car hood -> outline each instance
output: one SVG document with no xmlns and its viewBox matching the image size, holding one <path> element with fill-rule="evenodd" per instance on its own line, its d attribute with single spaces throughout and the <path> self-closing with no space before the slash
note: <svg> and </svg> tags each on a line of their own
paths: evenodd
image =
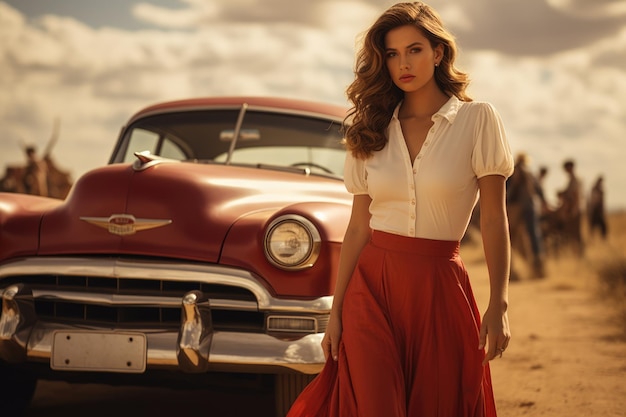
<svg viewBox="0 0 626 417">
<path fill-rule="evenodd" d="M 40 255 L 65 254 L 128 254 L 193 259 L 211 262 L 218 262 L 224 239 L 234 222 L 247 215 L 261 211 L 276 211 L 303 201 L 347 203 L 349 197 L 342 182 L 334 179 L 295 173 L 234 166 L 171 162 L 155 164 L 139 169 L 129 164 L 115 164 L 94 170 L 84 175 L 75 185 L 64 203 L 45 214 L 41 222 Z"/>
</svg>

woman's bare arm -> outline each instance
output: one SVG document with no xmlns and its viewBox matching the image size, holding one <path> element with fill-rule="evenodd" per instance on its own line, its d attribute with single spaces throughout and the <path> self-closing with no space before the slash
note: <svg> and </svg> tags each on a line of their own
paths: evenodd
<svg viewBox="0 0 626 417">
<path fill-rule="evenodd" d="M 510 244 L 509 229 L 506 211 L 506 196 L 505 177 L 498 175 L 490 175 L 479 179 L 480 197 L 480 224 L 484 250 L 490 281 L 490 295 L 488 307 L 483 317 L 480 333 L 480 348 L 487 346 L 487 351 L 484 362 L 488 362 L 504 351 L 508 345 L 511 336 L 509 327 L 507 311 L 508 307 L 508 282 L 510 270 Z"/>
<path fill-rule="evenodd" d="M 361 252 L 363 248 L 370 239 L 371 231 L 369 224 L 370 219 L 369 206 L 371 202 L 371 198 L 367 195 L 354 195 L 351 216 L 342 245 L 338 269 L 338 273 L 334 295 L 333 305 L 327 329 L 322 344 L 325 356 L 332 355 L 333 359 L 337 360 L 339 343 L 341 338 L 342 329 L 341 318 L 343 303 L 345 292 Z"/>
</svg>

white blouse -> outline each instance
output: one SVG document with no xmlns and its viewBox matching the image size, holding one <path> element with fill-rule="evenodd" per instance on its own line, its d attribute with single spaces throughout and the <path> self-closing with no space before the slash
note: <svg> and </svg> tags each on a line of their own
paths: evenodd
<svg viewBox="0 0 626 417">
<path fill-rule="evenodd" d="M 513 171 L 514 163 L 500 116 L 489 102 L 463 102 L 452 96 L 432 118 L 433 124 L 419 153 L 412 164 L 398 117 L 399 105 L 395 109 L 387 131 L 388 143 L 382 150 L 376 152 L 367 160 L 355 159 L 349 151 L 344 168 L 344 180 L 347 190 L 354 195 L 368 194 L 372 200 L 370 207 L 372 229 L 412 237 L 442 240 L 460 240 L 467 229 L 473 209 L 478 199 L 478 178 L 489 175 L 498 175 L 509 177 Z"/>
</svg>

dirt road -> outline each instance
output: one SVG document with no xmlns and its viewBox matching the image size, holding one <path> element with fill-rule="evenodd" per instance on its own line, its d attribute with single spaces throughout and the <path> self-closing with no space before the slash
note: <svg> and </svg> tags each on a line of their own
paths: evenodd
<svg viewBox="0 0 626 417">
<path fill-rule="evenodd" d="M 496 399 L 500 417 L 532 416 L 537 417 L 558 417 L 585 416 L 626 417 L 626 342 L 615 318 L 615 312 L 608 303 L 603 303 L 597 292 L 597 282 L 588 259 L 565 258 L 548 264 L 549 276 L 542 280 L 523 280 L 511 283 L 509 316 L 512 330 L 512 340 L 503 358 L 491 363 Z M 467 267 L 474 276 L 476 295 L 483 306 L 487 301 L 488 291 L 485 265 L 477 262 Z"/>
</svg>

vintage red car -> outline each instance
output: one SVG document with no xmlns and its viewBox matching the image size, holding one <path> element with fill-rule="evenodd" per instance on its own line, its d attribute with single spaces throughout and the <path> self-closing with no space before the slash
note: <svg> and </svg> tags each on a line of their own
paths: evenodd
<svg viewBox="0 0 626 417">
<path fill-rule="evenodd" d="M 185 100 L 154 105 L 137 112 L 122 129 L 108 165 L 88 172 L 77 180 L 65 200 L 9 193 L 0 193 L 0 365 L 4 387 L 0 392 L 3 406 L 26 407 L 38 378 L 134 384 L 174 379 L 192 384 L 238 382 L 272 388 L 277 398 L 276 415 L 282 416 L 294 398 L 325 363 L 320 345 L 329 315 L 340 248 L 350 214 L 351 199 L 342 182 L 345 153 L 341 135 L 345 108 L 290 99 L 253 97 L 228 97 Z"/>
</svg>

